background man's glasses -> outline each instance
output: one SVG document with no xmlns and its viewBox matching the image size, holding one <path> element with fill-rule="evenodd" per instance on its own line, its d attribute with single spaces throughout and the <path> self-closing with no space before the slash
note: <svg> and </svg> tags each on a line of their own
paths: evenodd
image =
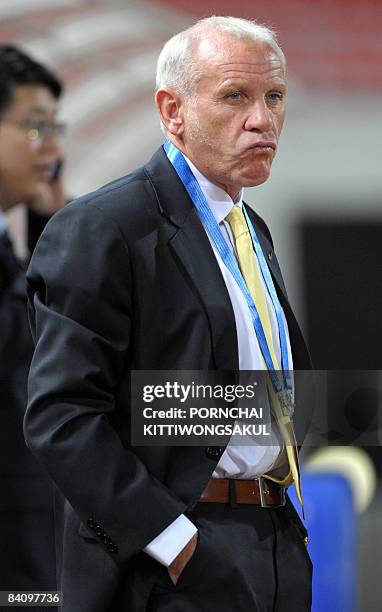
<svg viewBox="0 0 382 612">
<path fill-rule="evenodd" d="M 15 121 L 7 120 L 3 120 L 2 123 L 14 125 L 24 130 L 28 140 L 31 144 L 40 145 L 46 137 L 53 136 L 59 140 L 63 139 L 66 133 L 67 127 L 65 124 L 56 122 L 50 122 L 31 120 Z"/>
</svg>

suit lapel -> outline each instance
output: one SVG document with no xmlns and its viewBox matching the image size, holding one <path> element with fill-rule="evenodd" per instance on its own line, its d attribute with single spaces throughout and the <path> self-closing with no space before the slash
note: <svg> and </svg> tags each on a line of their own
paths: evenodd
<svg viewBox="0 0 382 612">
<path fill-rule="evenodd" d="M 155 192 L 160 212 L 167 217 L 168 221 L 173 224 L 173 231 L 170 236 L 168 244 L 174 255 L 179 260 L 198 293 L 206 313 L 210 326 L 215 367 L 222 370 L 239 369 L 238 346 L 234 314 L 228 292 L 217 261 L 198 214 L 183 185 L 164 152 L 160 149 L 145 168 L 146 174 Z"/>
</svg>

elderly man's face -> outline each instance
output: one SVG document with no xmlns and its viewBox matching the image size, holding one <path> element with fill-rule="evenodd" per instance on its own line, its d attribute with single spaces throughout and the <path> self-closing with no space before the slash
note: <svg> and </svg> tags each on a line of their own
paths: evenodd
<svg viewBox="0 0 382 612">
<path fill-rule="evenodd" d="M 203 174 L 213 182 L 223 187 L 233 198 L 241 188 L 258 185 L 267 180 L 284 120 L 286 83 L 284 67 L 276 53 L 269 45 L 220 35 L 217 39 L 203 41 L 196 54 L 197 65 L 204 72 L 196 87 L 196 99 L 183 101 L 183 133 L 181 137 L 184 151 Z"/>
</svg>

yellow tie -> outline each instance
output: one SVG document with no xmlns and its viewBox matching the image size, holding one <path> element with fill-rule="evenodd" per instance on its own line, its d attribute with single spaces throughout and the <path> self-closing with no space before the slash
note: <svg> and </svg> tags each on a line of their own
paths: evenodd
<svg viewBox="0 0 382 612">
<path fill-rule="evenodd" d="M 273 364 L 276 370 L 280 370 L 274 348 L 270 318 L 263 284 L 253 249 L 252 241 L 244 215 L 240 206 L 234 206 L 226 218 L 230 226 L 234 239 L 240 269 L 253 299 L 264 331 Z M 285 485 L 295 482 L 297 495 L 301 504 L 303 504 L 301 492 L 300 480 L 297 451 L 293 425 L 290 418 L 283 415 L 278 397 L 268 376 L 268 387 L 274 412 L 283 437 L 290 468 L 289 474 L 283 480 L 267 475 L 270 479 Z"/>
</svg>

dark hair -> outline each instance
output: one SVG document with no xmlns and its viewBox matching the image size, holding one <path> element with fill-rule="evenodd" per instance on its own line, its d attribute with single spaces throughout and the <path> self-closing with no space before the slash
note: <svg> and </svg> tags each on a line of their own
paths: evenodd
<svg viewBox="0 0 382 612">
<path fill-rule="evenodd" d="M 15 46 L 11 45 L 0 45 L 0 115 L 12 104 L 14 88 L 20 85 L 31 85 L 35 84 L 42 85 L 48 88 L 56 99 L 60 97 L 63 87 L 59 79 L 49 70 L 42 65 L 31 58 Z"/>
</svg>

